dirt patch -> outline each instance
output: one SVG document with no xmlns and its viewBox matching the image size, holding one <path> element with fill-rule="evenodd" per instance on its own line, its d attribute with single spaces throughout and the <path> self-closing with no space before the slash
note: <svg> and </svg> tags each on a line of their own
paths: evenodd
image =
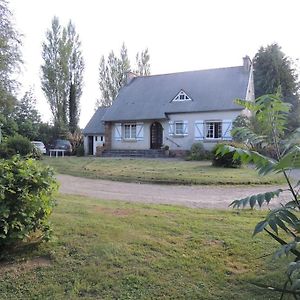
<svg viewBox="0 0 300 300">
<path fill-rule="evenodd" d="M 8 272 L 13 273 L 16 275 L 20 275 L 27 272 L 37 268 L 40 267 L 49 267 L 51 264 L 51 260 L 47 257 L 37 257 L 26 261 L 18 262 L 10 263 L 12 262 L 4 262 L 0 263 L 0 274 L 3 274 Z"/>
<path fill-rule="evenodd" d="M 237 275 L 246 273 L 248 270 L 247 266 L 241 263 L 237 262 L 227 262 L 226 265 L 226 273 L 229 275 Z"/>
</svg>

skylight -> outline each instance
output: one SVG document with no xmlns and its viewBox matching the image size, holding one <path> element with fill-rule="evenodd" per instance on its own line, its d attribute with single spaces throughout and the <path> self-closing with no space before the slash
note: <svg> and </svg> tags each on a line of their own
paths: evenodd
<svg viewBox="0 0 300 300">
<path fill-rule="evenodd" d="M 180 102 L 184 101 L 188 101 L 192 100 L 182 89 L 175 97 L 172 101 L 176 101 Z"/>
</svg>

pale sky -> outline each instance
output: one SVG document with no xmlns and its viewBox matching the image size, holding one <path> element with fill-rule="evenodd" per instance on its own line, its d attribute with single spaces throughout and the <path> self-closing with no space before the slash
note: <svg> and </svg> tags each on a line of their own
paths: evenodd
<svg viewBox="0 0 300 300">
<path fill-rule="evenodd" d="M 9 5 L 14 15 L 16 27 L 20 33 L 24 35 L 22 50 L 24 62 L 23 72 L 19 77 L 22 87 L 20 95 L 32 85 L 38 100 L 38 108 L 45 122 L 51 119 L 50 109 L 40 87 L 40 67 L 42 63 L 41 53 L 46 31 L 50 27 L 53 16 L 58 16 L 63 27 L 71 19 L 82 42 L 82 50 L 85 62 L 84 87 L 81 102 L 81 111 L 80 126 L 84 127 L 94 112 L 96 99 L 101 97 L 98 85 L 98 68 L 101 55 L 107 56 L 112 49 L 117 54 L 123 42 L 127 45 L 132 67 L 134 65 L 136 53 L 148 47 L 150 55 L 151 73 L 158 74 L 223 67 L 237 66 L 242 64 L 242 57 L 248 55 L 252 58 L 260 47 L 276 42 L 281 46 L 286 55 L 295 60 L 300 57 L 300 0 L 184 0 L 179 1 L 175 0 L 67 0 L 9 0 Z"/>
</svg>

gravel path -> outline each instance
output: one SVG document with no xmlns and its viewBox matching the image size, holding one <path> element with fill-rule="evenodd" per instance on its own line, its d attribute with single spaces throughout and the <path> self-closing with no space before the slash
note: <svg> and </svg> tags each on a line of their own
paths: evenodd
<svg viewBox="0 0 300 300">
<path fill-rule="evenodd" d="M 97 198 L 99 199 L 127 201 L 132 202 L 181 205 L 194 208 L 211 208 L 226 209 L 233 200 L 268 191 L 276 190 L 279 187 L 265 186 L 248 187 L 234 186 L 181 186 L 131 183 L 127 183 L 83 178 L 59 174 L 57 177 L 60 183 L 60 193 L 78 195 Z M 284 192 L 280 198 L 272 201 L 273 205 L 280 202 L 288 199 L 288 193 Z"/>
</svg>

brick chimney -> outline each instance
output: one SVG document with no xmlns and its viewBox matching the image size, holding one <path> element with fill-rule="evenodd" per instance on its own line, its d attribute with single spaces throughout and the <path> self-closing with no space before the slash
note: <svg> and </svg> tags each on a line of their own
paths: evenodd
<svg viewBox="0 0 300 300">
<path fill-rule="evenodd" d="M 126 72 L 126 85 L 128 85 L 136 76 L 137 78 L 137 75 L 131 71 L 127 71 L 129 72 Z"/>
<path fill-rule="evenodd" d="M 243 62 L 244 70 L 248 72 L 249 72 L 252 64 L 252 62 L 249 56 L 247 54 L 244 58 L 243 56 Z"/>
</svg>

